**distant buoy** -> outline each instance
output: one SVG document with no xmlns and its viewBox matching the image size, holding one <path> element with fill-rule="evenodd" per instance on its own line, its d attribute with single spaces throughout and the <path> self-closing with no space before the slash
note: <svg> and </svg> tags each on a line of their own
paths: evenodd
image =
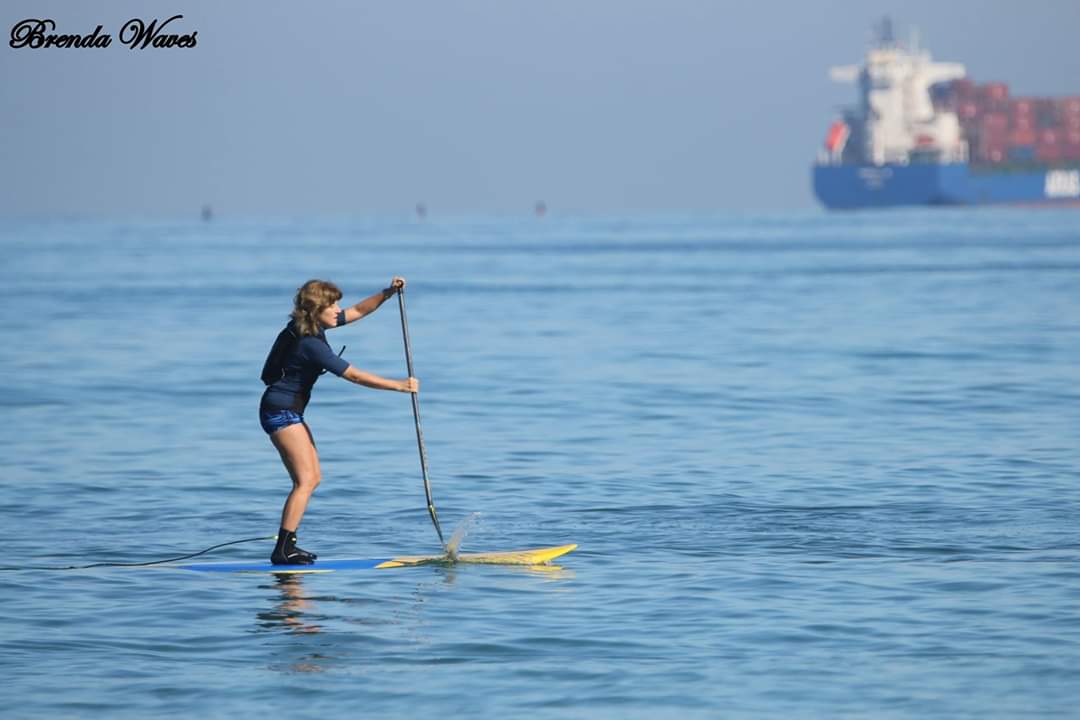
<svg viewBox="0 0 1080 720">
<path fill-rule="evenodd" d="M 538 201 L 535 206 L 535 215 L 538 217 L 542 217 L 546 215 L 547 209 L 546 203 L 543 201 Z"/>
</svg>

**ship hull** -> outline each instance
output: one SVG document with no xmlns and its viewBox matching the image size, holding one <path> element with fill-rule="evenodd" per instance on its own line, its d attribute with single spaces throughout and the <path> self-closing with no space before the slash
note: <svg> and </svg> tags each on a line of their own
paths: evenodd
<svg viewBox="0 0 1080 720">
<path fill-rule="evenodd" d="M 967 164 L 952 164 L 870 165 L 816 165 L 813 169 L 813 184 L 815 193 L 821 203 L 829 209 L 851 209 L 938 205 L 1043 204 L 1076 204 L 1080 199 L 1080 165 L 1062 168 L 1000 170 L 975 170 Z"/>
</svg>

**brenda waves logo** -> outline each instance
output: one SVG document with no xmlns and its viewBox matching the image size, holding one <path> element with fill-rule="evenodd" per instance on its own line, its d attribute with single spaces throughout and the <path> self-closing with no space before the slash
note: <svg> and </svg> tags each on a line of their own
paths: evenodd
<svg viewBox="0 0 1080 720">
<path fill-rule="evenodd" d="M 98 25 L 92 32 L 84 35 L 56 33 L 57 24 L 51 19 L 36 19 L 30 18 L 17 23 L 12 27 L 9 45 L 13 49 L 28 48 L 34 49 L 49 48 L 105 48 L 111 46 L 112 38 L 108 33 L 102 33 L 102 25 Z M 131 49 L 162 48 L 191 48 L 197 45 L 197 30 L 186 34 L 171 32 L 179 27 L 173 26 L 166 32 L 167 26 L 184 17 L 178 14 L 161 23 L 157 18 L 147 23 L 138 18 L 131 19 L 122 26 L 118 35 L 119 41 Z"/>
</svg>

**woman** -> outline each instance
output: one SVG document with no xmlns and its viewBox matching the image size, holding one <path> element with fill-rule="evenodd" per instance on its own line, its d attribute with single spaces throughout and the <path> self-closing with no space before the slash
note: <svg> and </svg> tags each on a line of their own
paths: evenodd
<svg viewBox="0 0 1080 720">
<path fill-rule="evenodd" d="M 333 283 L 311 279 L 297 291 L 289 325 L 280 333 L 266 361 L 263 371 L 263 381 L 268 385 L 260 403 L 260 423 L 278 452 L 292 480 L 292 489 L 285 502 L 276 546 L 271 556 L 273 564 L 312 564 L 317 556 L 298 547 L 296 533 L 311 495 L 321 478 L 318 456 L 311 432 L 302 416 L 313 386 L 320 374 L 327 371 L 352 382 L 372 388 L 405 392 L 419 392 L 418 379 L 392 380 L 359 370 L 332 352 L 325 338 L 325 330 L 351 323 L 368 315 L 405 286 L 404 278 L 394 277 L 389 287 L 344 310 L 337 305 L 343 293 Z"/>
</svg>

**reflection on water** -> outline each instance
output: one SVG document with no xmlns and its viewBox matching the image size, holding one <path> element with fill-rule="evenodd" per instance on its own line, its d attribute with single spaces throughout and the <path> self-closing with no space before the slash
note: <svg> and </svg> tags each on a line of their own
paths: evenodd
<svg viewBox="0 0 1080 720">
<path fill-rule="evenodd" d="M 369 607 L 370 600 L 363 597 L 342 597 L 330 594 L 311 594 L 304 584 L 307 577 L 303 574 L 278 574 L 273 576 L 273 584 L 260 586 L 265 590 L 272 590 L 270 607 L 256 613 L 258 632 L 282 632 L 297 639 L 297 644 L 284 653 L 278 652 L 270 660 L 269 669 L 281 672 L 324 672 L 332 666 L 339 666 L 348 655 L 344 648 L 350 641 L 364 641 L 377 637 L 382 629 L 393 627 L 404 629 L 408 644 L 426 643 L 428 638 L 417 633 L 424 624 L 421 617 L 427 597 L 437 588 L 454 586 L 458 575 L 453 566 L 446 566 L 427 576 L 408 593 L 389 604 L 378 603 L 373 607 Z"/>
<path fill-rule="evenodd" d="M 418 623 L 417 614 L 433 590 L 453 588 L 465 569 L 453 564 L 447 564 L 432 568 L 433 572 L 415 586 L 408 596 L 407 608 L 397 607 L 389 619 L 372 616 L 356 617 L 356 609 L 364 603 L 363 599 L 325 595 L 310 595 L 305 592 L 303 574 L 274 574 L 273 585 L 263 585 L 263 589 L 272 589 L 278 592 L 272 596 L 272 606 L 256 613 L 259 631 L 284 631 L 290 634 L 313 635 L 324 633 L 327 625 L 338 621 L 351 625 L 376 625 L 386 622 L 400 624 L 406 616 Z M 528 566 L 504 566 L 500 571 L 520 576 L 531 576 L 547 581 L 564 581 L 576 578 L 575 572 L 558 565 L 547 564 Z M 329 610 L 335 604 L 349 607 L 348 611 L 337 616 Z M 308 663 L 293 664 L 290 669 L 309 671 L 323 669 L 318 667 L 302 667 Z M 322 656 L 312 655 L 308 659 L 314 660 Z"/>
<path fill-rule="evenodd" d="M 304 593 L 302 575 L 294 574 L 274 575 L 274 586 L 280 593 L 271 609 L 257 613 L 260 627 L 267 630 L 282 629 L 296 633 L 318 633 L 322 631 L 322 627 L 314 621 L 314 612 L 318 606 L 312 599 L 305 597 Z"/>
<path fill-rule="evenodd" d="M 271 608 L 257 613 L 259 628 L 266 631 L 283 630 L 293 635 L 316 636 L 323 632 L 323 627 L 315 620 L 323 616 L 318 613 L 319 604 L 313 599 L 305 596 L 302 575 L 290 574 L 275 575 L 273 588 L 278 591 Z M 273 670 L 287 672 L 316 673 L 325 671 L 332 658 L 318 651 L 312 652 L 305 642 L 304 647 L 295 659 L 275 656 L 269 666 Z"/>
<path fill-rule="evenodd" d="M 573 579 L 577 576 L 574 571 L 558 565 L 550 564 L 540 564 L 542 565 L 520 566 L 509 566 L 506 568 L 521 573 L 541 576 L 546 580 L 556 580 L 560 581 Z"/>
</svg>

